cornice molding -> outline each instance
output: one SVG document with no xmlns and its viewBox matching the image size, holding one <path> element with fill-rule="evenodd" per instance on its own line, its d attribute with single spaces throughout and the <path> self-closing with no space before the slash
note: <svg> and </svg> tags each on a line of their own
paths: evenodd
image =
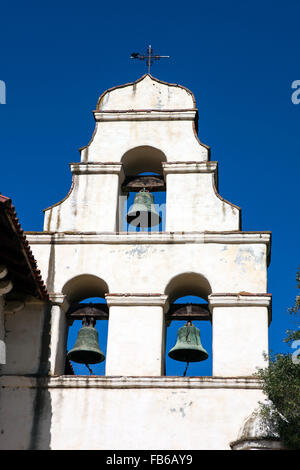
<svg viewBox="0 0 300 470">
<path fill-rule="evenodd" d="M 123 174 L 123 167 L 122 163 L 109 162 L 97 163 L 93 162 L 89 163 L 81 162 L 76 163 L 70 163 L 70 167 L 72 174 Z"/>
<path fill-rule="evenodd" d="M 177 173 L 185 174 L 188 173 L 213 173 L 217 171 L 218 162 L 204 161 L 198 162 L 192 161 L 190 162 L 180 161 L 178 162 L 163 162 L 162 165 L 164 174 Z"/>
<path fill-rule="evenodd" d="M 272 295 L 268 293 L 244 293 L 216 293 L 208 295 L 208 302 L 210 307 L 236 306 L 241 307 L 249 306 L 270 307 L 272 302 Z"/>
<path fill-rule="evenodd" d="M 49 293 L 49 299 L 52 304 L 58 306 L 63 309 L 66 313 L 70 305 L 65 294 L 59 293 Z"/>
<path fill-rule="evenodd" d="M 249 232 L 230 231 L 226 232 L 116 232 L 26 232 L 26 238 L 30 244 L 125 244 L 179 244 L 194 243 L 202 244 L 206 243 L 227 244 L 265 244 L 269 247 L 271 243 L 271 232 Z"/>
<path fill-rule="evenodd" d="M 108 293 L 110 294 L 105 294 L 105 298 L 109 307 L 114 306 L 159 306 L 164 307 L 164 310 L 168 310 L 168 296 L 163 294 L 153 294 L 131 293 L 124 293 L 120 294 Z"/>
<path fill-rule="evenodd" d="M 242 292 L 238 293 L 216 293 L 208 295 L 208 301 L 209 309 L 213 318 L 214 312 L 214 308 L 219 307 L 228 307 L 232 308 L 237 307 L 266 307 L 268 310 L 268 324 L 270 325 L 272 318 L 272 295 L 269 293 L 253 293 Z"/>
<path fill-rule="evenodd" d="M 256 389 L 262 390 L 262 385 L 260 381 L 251 377 L 194 377 L 160 376 L 155 377 L 145 376 L 140 377 L 126 376 L 69 376 L 65 375 L 57 377 L 37 377 L 15 376 L 0 376 L 0 386 L 7 388 L 44 388 L 49 389 L 62 388 L 74 388 L 78 389 L 83 388 L 114 389 L 156 389 L 160 388 L 169 389 L 180 389 L 184 390 L 191 389 Z"/>
<path fill-rule="evenodd" d="M 195 121 L 197 114 L 197 110 L 190 109 L 176 110 L 168 110 L 148 109 L 146 110 L 121 110 L 99 111 L 97 110 L 93 111 L 94 117 L 96 122 L 128 121 L 179 121 L 183 120 L 188 121 Z"/>
</svg>

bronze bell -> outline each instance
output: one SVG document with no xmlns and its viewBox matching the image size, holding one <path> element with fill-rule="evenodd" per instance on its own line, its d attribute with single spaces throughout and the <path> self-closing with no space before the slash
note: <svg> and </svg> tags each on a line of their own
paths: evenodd
<svg viewBox="0 0 300 470">
<path fill-rule="evenodd" d="M 92 364 L 99 363 L 104 361 L 105 357 L 100 349 L 98 341 L 98 332 L 94 327 L 93 322 L 88 323 L 84 318 L 83 322 L 83 326 L 80 328 L 74 347 L 68 352 L 67 357 L 72 361 L 83 364 Z"/>
<path fill-rule="evenodd" d="M 134 203 L 129 210 L 127 217 L 127 222 L 132 225 L 138 227 L 149 227 L 159 225 L 161 218 L 155 209 L 154 202 L 154 198 L 152 194 L 144 188 L 139 192 L 135 195 Z"/>
<path fill-rule="evenodd" d="M 177 337 L 177 341 L 174 347 L 169 351 L 168 356 L 173 359 L 179 361 L 190 363 L 191 362 L 196 362 L 206 360 L 208 357 L 208 353 L 202 346 L 200 338 L 200 330 L 193 325 L 191 321 L 188 321 L 183 327 L 179 328 Z"/>
</svg>

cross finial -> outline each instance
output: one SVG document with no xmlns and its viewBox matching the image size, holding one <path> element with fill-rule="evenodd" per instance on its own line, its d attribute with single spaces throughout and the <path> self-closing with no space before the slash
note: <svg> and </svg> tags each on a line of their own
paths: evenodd
<svg viewBox="0 0 300 470">
<path fill-rule="evenodd" d="M 162 58 L 168 58 L 171 56 L 162 56 L 158 54 L 154 54 L 153 48 L 149 44 L 146 54 L 145 54 L 142 55 L 137 52 L 133 52 L 131 55 L 131 58 L 133 59 L 146 60 L 147 62 L 148 72 L 150 75 L 150 70 L 151 66 L 155 60 L 158 60 Z"/>
</svg>

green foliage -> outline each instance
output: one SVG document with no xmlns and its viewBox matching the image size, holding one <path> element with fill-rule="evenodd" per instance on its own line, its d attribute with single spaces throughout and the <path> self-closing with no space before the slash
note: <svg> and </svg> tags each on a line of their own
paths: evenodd
<svg viewBox="0 0 300 470">
<path fill-rule="evenodd" d="M 300 449 L 300 364 L 294 362 L 291 354 L 279 354 L 270 358 L 269 367 L 265 369 L 260 369 L 257 375 L 263 381 L 263 390 L 269 401 L 265 404 L 261 404 L 261 416 L 263 420 L 271 429 L 276 429 L 282 441 L 288 448 L 295 449 Z"/>
<path fill-rule="evenodd" d="M 299 294 L 296 298 L 295 305 L 288 310 L 290 314 L 294 315 L 299 325 L 300 319 L 300 296 Z M 292 343 L 293 341 L 300 340 L 300 329 L 294 331 L 293 330 L 289 330 L 286 332 L 287 336 L 284 340 L 284 342 L 288 343 Z M 297 286 L 300 290 L 300 268 L 298 268 L 297 274 L 296 276 Z"/>
<path fill-rule="evenodd" d="M 267 397 L 268 401 L 260 406 L 260 415 L 263 421 L 269 428 L 274 429 L 278 432 L 280 438 L 286 447 L 290 449 L 300 449 L 300 357 L 296 355 L 300 348 L 300 342 L 293 354 L 279 354 L 269 357 L 269 366 L 264 369 L 260 369 L 256 375 L 263 382 L 263 391 Z M 284 341 L 293 345 L 293 341 L 300 340 L 300 330 L 287 330 L 287 336 Z M 295 304 L 289 311 L 292 314 L 299 318 L 300 300 L 300 296 L 297 296 Z M 300 287 L 300 269 L 298 269 L 297 276 L 297 283 L 299 289 Z"/>
</svg>

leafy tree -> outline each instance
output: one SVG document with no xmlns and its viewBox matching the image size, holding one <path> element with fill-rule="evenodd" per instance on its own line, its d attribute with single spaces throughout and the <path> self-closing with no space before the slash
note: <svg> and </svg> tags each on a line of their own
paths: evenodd
<svg viewBox="0 0 300 470">
<path fill-rule="evenodd" d="M 269 366 L 264 369 L 260 369 L 256 375 L 262 380 L 263 390 L 268 400 L 266 403 L 260 403 L 260 416 L 268 428 L 277 431 L 281 440 L 286 447 L 290 449 L 300 449 L 300 329 L 296 330 L 288 330 L 284 342 L 288 343 L 293 347 L 297 348 L 293 354 L 277 354 L 269 357 Z M 299 319 L 300 307 L 300 296 L 298 295 L 294 306 L 289 309 L 289 313 Z M 297 285 L 300 289 L 300 269 L 298 269 L 297 276 Z"/>
<path fill-rule="evenodd" d="M 292 330 L 287 330 L 287 336 L 284 340 L 285 342 L 290 343 L 294 341 L 296 341 L 300 339 L 300 329 L 294 331 Z M 299 294 L 296 298 L 295 305 L 291 308 L 288 310 L 290 314 L 294 314 L 296 318 L 296 319 L 300 320 L 300 296 Z M 298 268 L 297 274 L 296 276 L 297 286 L 300 290 L 300 268 Z"/>
</svg>

